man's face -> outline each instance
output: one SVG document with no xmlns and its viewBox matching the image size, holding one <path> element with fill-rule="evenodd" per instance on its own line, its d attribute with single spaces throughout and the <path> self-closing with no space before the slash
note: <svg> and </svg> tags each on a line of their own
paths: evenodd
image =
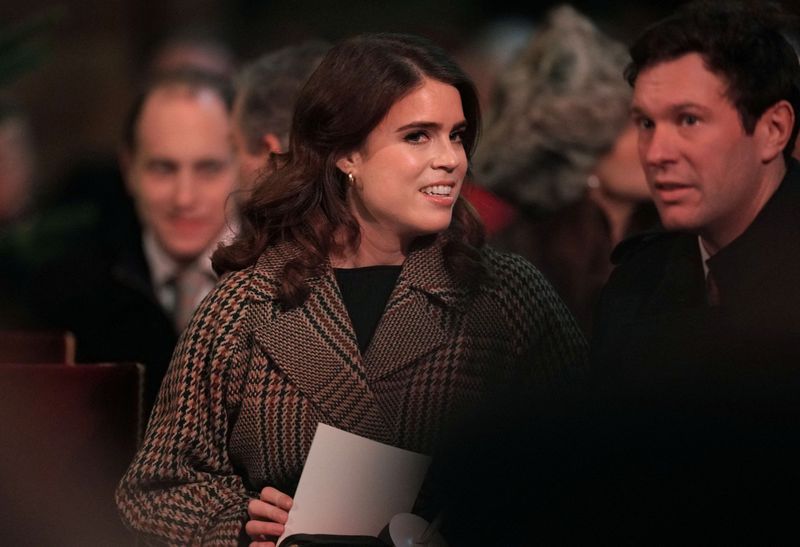
<svg viewBox="0 0 800 547">
<path fill-rule="evenodd" d="M 136 204 L 139 217 L 146 229 L 150 230 L 163 250 L 176 261 L 189 262 L 196 259 L 210 247 L 226 227 L 226 205 L 237 184 L 237 168 L 233 150 L 229 115 L 222 100 L 210 90 L 191 91 L 178 85 L 155 90 L 147 99 L 142 110 L 136 133 L 137 145 L 128 161 L 127 184 Z"/>
<path fill-rule="evenodd" d="M 698 233 L 718 248 L 727 244 L 744 231 L 764 204 L 766 187 L 761 149 L 763 145 L 762 132 L 757 130 L 751 136 L 745 133 L 739 114 L 726 95 L 727 82 L 706 68 L 700 55 L 691 53 L 670 61 L 659 63 L 641 72 L 635 83 L 632 111 L 639 132 L 639 154 L 650 189 L 664 226 L 671 230 L 684 230 Z"/>
</svg>

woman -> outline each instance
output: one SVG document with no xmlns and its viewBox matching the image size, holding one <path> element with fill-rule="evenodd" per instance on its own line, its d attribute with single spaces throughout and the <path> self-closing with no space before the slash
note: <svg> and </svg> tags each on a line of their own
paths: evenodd
<svg viewBox="0 0 800 547">
<path fill-rule="evenodd" d="M 571 317 L 539 273 L 528 262 L 483 248 L 481 227 L 459 193 L 478 131 L 479 109 L 473 85 L 443 52 L 423 39 L 404 35 L 381 34 L 352 37 L 331 49 L 300 94 L 293 120 L 289 150 L 242 208 L 242 230 L 236 241 L 215 253 L 215 266 L 224 276 L 216 290 L 206 298 L 178 345 L 141 449 L 118 490 L 117 502 L 131 526 L 173 544 L 233 544 L 239 539 L 270 546 L 281 532 L 318 421 L 379 441 L 420 452 L 431 452 L 450 421 L 497 385 L 565 383 L 580 372 L 586 346 Z"/>
<path fill-rule="evenodd" d="M 657 214 L 651 202 L 643 171 L 638 158 L 636 131 L 629 119 L 631 89 L 621 76 L 628 59 L 625 47 L 604 35 L 586 18 L 567 5 L 553 10 L 526 46 L 500 76 L 483 145 L 475 158 L 476 182 L 517 207 L 516 219 L 489 240 L 500 248 L 515 252 L 533 262 L 555 286 L 587 335 L 591 333 L 592 312 L 600 291 L 612 270 L 611 251 L 624 237 L 657 224 Z"/>
</svg>

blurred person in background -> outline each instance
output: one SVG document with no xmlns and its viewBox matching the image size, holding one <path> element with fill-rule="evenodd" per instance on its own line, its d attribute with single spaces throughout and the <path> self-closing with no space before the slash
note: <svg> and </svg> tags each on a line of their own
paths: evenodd
<svg viewBox="0 0 800 547">
<path fill-rule="evenodd" d="M 630 89 L 621 75 L 628 58 L 623 46 L 604 35 L 586 18 L 568 5 L 552 10 L 521 54 L 500 74 L 483 142 L 475 157 L 475 181 L 518 208 L 514 221 L 489 240 L 499 247 L 516 252 L 531 260 L 552 282 L 587 334 L 591 333 L 593 311 L 601 289 L 611 271 L 610 251 L 623 237 L 657 223 L 636 149 L 636 131 L 629 119 Z"/>
<path fill-rule="evenodd" d="M 251 190 L 259 179 L 267 175 L 266 169 L 272 154 L 279 154 L 288 150 L 290 128 L 296 99 L 306 81 L 331 46 L 321 41 L 308 41 L 297 45 L 289 46 L 266 54 L 243 67 L 236 79 L 236 95 L 233 111 L 233 134 L 239 160 L 240 178 L 243 189 Z"/>
<path fill-rule="evenodd" d="M 30 126 L 25 112 L 8 100 L 0 102 L 0 328 L 21 328 L 36 324 L 27 307 L 25 298 L 30 270 L 35 267 L 40 249 L 32 243 L 37 202 L 39 198 L 36 177 L 36 155 Z"/>
<path fill-rule="evenodd" d="M 30 210 L 36 198 L 35 171 L 36 160 L 30 125 L 24 111 L 9 102 L 0 102 L 0 231 L 4 231 L 10 226 L 20 221 Z"/>
<path fill-rule="evenodd" d="M 507 17 L 493 20 L 486 24 L 469 43 L 455 54 L 456 60 L 475 81 L 483 111 L 488 110 L 488 102 L 492 95 L 499 75 L 527 44 L 535 30 L 533 23 L 521 17 Z M 491 239 L 498 232 L 506 228 L 513 220 L 516 215 L 516 209 L 509 203 L 487 189 L 468 178 L 463 185 L 462 194 L 475 208 L 485 226 L 487 237 Z"/>
<path fill-rule="evenodd" d="M 129 245 L 137 245 L 140 231 L 135 206 L 126 188 L 125 175 L 120 168 L 117 151 L 112 147 L 75 157 L 54 186 L 37 225 L 37 248 L 47 247 L 46 252 L 38 251 L 50 262 L 76 249 L 95 245 L 103 251 Z M 216 33 L 202 27 L 189 26 L 171 29 L 147 47 L 133 80 L 146 83 L 170 73 L 194 70 L 230 78 L 235 71 L 236 59 L 229 45 Z M 143 87 L 138 82 L 136 88 Z"/>
<path fill-rule="evenodd" d="M 217 281 L 209 258 L 219 242 L 229 236 L 235 216 L 229 196 L 238 188 L 238 169 L 232 140 L 230 116 L 233 94 L 229 81 L 218 76 L 195 71 L 166 72 L 148 84 L 135 101 L 127 119 L 120 161 L 127 188 L 133 199 L 141 229 L 135 242 L 108 249 L 78 248 L 63 260 L 50 265 L 38 283 L 38 308 L 47 325 L 70 330 L 75 334 L 78 362 L 137 361 L 146 365 L 145 406 L 150 409 L 179 335 L 200 300 Z"/>
<path fill-rule="evenodd" d="M 146 62 L 144 77 L 151 78 L 178 70 L 193 69 L 229 78 L 235 77 L 237 63 L 236 56 L 228 43 L 217 34 L 208 29 L 198 27 L 189 26 L 182 28 L 174 29 L 151 44 L 149 53 L 145 54 Z"/>
</svg>

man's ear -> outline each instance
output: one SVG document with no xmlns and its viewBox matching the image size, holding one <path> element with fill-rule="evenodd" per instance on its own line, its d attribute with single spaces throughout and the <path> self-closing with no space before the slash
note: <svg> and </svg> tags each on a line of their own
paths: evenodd
<svg viewBox="0 0 800 547">
<path fill-rule="evenodd" d="M 769 163 L 782 153 L 788 142 L 791 136 L 795 121 L 795 113 L 790 103 L 785 100 L 781 100 L 770 107 L 763 113 L 757 124 L 759 128 L 764 136 L 761 158 L 762 162 Z"/>
<path fill-rule="evenodd" d="M 262 136 L 262 143 L 266 151 L 267 155 L 272 154 L 278 154 L 283 153 L 283 148 L 279 138 L 276 134 L 272 133 L 267 133 Z"/>
</svg>

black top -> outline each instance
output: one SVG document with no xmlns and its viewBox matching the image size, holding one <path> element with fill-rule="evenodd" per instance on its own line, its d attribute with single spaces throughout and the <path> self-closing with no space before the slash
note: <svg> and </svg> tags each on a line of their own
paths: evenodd
<svg viewBox="0 0 800 547">
<path fill-rule="evenodd" d="M 335 269 L 334 271 L 347 311 L 356 334 L 360 352 L 364 354 L 379 322 L 387 302 L 396 283 L 402 267 L 381 265 L 358 268 L 346 269 Z"/>
</svg>

